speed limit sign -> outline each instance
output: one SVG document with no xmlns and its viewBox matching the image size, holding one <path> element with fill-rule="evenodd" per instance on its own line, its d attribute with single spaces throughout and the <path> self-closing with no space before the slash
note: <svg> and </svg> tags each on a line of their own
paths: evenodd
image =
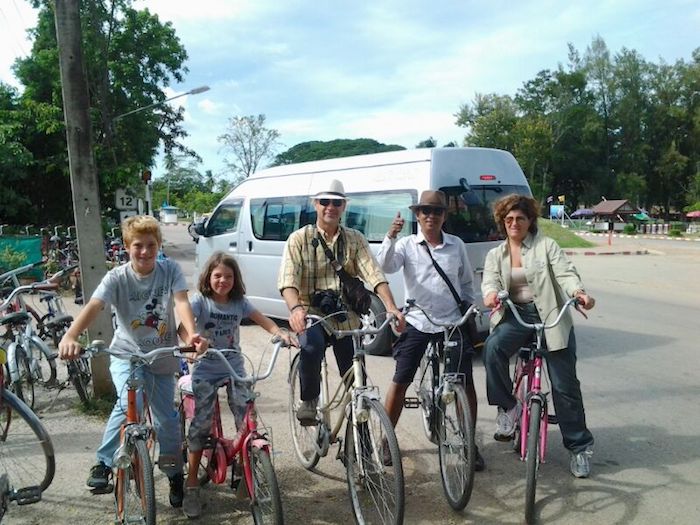
<svg viewBox="0 0 700 525">
<path fill-rule="evenodd" d="M 137 210 L 137 198 L 132 195 L 125 189 L 120 188 L 116 190 L 115 195 L 115 208 L 119 210 Z"/>
</svg>

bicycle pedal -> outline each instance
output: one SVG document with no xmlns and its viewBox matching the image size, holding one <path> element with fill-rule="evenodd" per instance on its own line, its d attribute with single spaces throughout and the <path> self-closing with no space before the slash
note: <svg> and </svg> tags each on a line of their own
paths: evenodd
<svg viewBox="0 0 700 525">
<path fill-rule="evenodd" d="M 112 493 L 114 489 L 114 485 L 111 483 L 104 487 L 92 488 L 90 489 L 90 493 L 94 495 L 99 495 L 108 494 Z"/>
<path fill-rule="evenodd" d="M 36 503 L 41 501 L 42 493 L 40 486 L 30 486 L 32 487 L 27 487 L 17 490 L 14 495 L 14 498 L 18 505 L 26 505 Z"/>
<path fill-rule="evenodd" d="M 404 408 L 410 408 L 414 409 L 420 407 L 420 402 L 419 398 L 415 397 L 405 397 L 404 400 L 403 404 Z"/>
<path fill-rule="evenodd" d="M 553 425 L 558 425 L 558 419 L 556 415 L 554 414 L 548 414 L 547 416 L 547 420 L 548 424 Z"/>
</svg>

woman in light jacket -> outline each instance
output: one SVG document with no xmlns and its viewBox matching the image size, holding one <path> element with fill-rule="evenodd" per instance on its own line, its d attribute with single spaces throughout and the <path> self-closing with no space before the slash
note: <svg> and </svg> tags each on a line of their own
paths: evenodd
<svg viewBox="0 0 700 525">
<path fill-rule="evenodd" d="M 553 239 L 540 235 L 537 229 L 539 205 L 534 199 L 520 195 L 509 195 L 496 202 L 494 209 L 494 217 L 499 228 L 507 237 L 503 244 L 493 249 L 487 254 L 482 283 L 482 292 L 485 305 L 490 308 L 498 308 L 497 292 L 508 289 L 510 298 L 519 308 L 519 313 L 525 322 L 532 323 L 551 320 L 557 316 L 567 298 L 578 297 L 584 309 L 591 309 L 596 301 L 587 294 L 576 269 Z M 579 381 L 576 375 L 576 344 L 571 315 L 567 311 L 559 325 L 545 331 L 546 347 L 545 358 L 549 373 L 555 410 L 565 446 L 570 452 L 570 470 L 575 477 L 588 477 L 594 440 L 586 425 L 585 416 Z M 484 346 L 488 403 L 498 407 L 497 428 L 494 438 L 500 441 L 512 441 L 522 408 L 512 393 L 512 383 L 509 371 L 509 359 L 519 348 L 528 344 L 534 331 L 521 327 L 508 308 L 501 308 L 491 317 L 491 333 Z"/>
</svg>

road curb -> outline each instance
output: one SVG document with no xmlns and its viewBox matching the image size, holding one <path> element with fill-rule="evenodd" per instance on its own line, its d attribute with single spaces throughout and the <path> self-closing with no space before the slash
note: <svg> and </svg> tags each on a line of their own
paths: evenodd
<svg viewBox="0 0 700 525">
<path fill-rule="evenodd" d="M 664 240 L 675 241 L 696 242 L 700 242 L 700 238 L 678 237 L 673 237 L 666 235 L 646 235 L 648 234 L 635 235 L 619 234 L 615 233 L 611 236 L 614 238 L 629 239 L 641 239 Z M 609 237 L 608 233 L 578 232 L 573 232 L 577 235 L 583 237 Z"/>
<path fill-rule="evenodd" d="M 565 251 L 565 254 L 570 256 L 573 255 L 583 255 L 587 256 L 598 255 L 605 255 L 609 256 L 616 255 L 648 255 L 652 253 L 648 250 L 625 250 L 623 251 L 602 251 L 598 252 L 594 251 Z"/>
</svg>

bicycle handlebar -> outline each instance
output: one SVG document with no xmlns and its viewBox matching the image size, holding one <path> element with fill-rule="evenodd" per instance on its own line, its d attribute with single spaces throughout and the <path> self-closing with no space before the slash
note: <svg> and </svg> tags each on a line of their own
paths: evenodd
<svg viewBox="0 0 700 525">
<path fill-rule="evenodd" d="M 509 297 L 508 291 L 503 290 L 497 293 L 497 298 L 500 303 L 508 306 L 516 319 L 523 327 L 538 331 L 556 327 L 562 320 L 569 306 L 581 304 L 577 297 L 570 298 L 565 303 L 554 322 L 547 324 L 543 322 L 537 323 L 526 323 L 519 314 L 515 305 Z"/>
<path fill-rule="evenodd" d="M 184 347 L 178 346 L 164 347 L 156 348 L 148 352 L 143 352 L 137 349 L 130 349 L 107 346 L 102 340 L 94 340 L 87 347 L 83 348 L 83 353 L 91 356 L 98 353 L 103 352 L 120 359 L 136 360 L 147 365 L 151 365 L 156 360 L 167 354 L 171 354 L 177 357 L 182 356 L 182 352 L 192 351 L 193 347 L 189 346 Z"/>
<path fill-rule="evenodd" d="M 253 386 L 257 381 L 267 379 L 271 374 L 279 354 L 282 347 L 287 346 L 281 338 L 274 341 L 274 348 L 273 353 L 265 373 L 258 375 L 253 374 L 249 376 L 243 377 L 237 374 L 226 358 L 225 353 L 241 353 L 241 351 L 236 349 L 224 349 L 208 348 L 205 355 L 211 352 L 219 358 L 225 365 L 229 372 L 229 374 L 235 381 Z"/>
<path fill-rule="evenodd" d="M 414 299 L 407 299 L 406 302 L 407 302 L 406 306 L 402 309 L 404 313 L 408 313 L 411 309 L 418 309 L 424 314 L 429 322 L 434 325 L 442 328 L 446 330 L 450 330 L 455 328 L 464 324 L 470 316 L 479 314 L 480 312 L 476 305 L 472 304 L 462 316 L 457 321 L 450 323 L 442 323 L 433 319 L 422 306 L 416 304 Z"/>
<path fill-rule="evenodd" d="M 389 323 L 396 317 L 392 314 L 387 312 L 385 321 L 378 328 L 372 328 L 368 326 L 362 328 L 347 330 L 338 330 L 333 327 L 327 319 L 328 318 L 312 314 L 307 314 L 307 320 L 314 321 L 307 325 L 307 329 L 320 322 L 326 329 L 333 333 L 336 337 L 355 336 L 374 335 L 379 333 L 384 330 Z M 337 315 L 337 313 L 331 315 Z"/>
</svg>

